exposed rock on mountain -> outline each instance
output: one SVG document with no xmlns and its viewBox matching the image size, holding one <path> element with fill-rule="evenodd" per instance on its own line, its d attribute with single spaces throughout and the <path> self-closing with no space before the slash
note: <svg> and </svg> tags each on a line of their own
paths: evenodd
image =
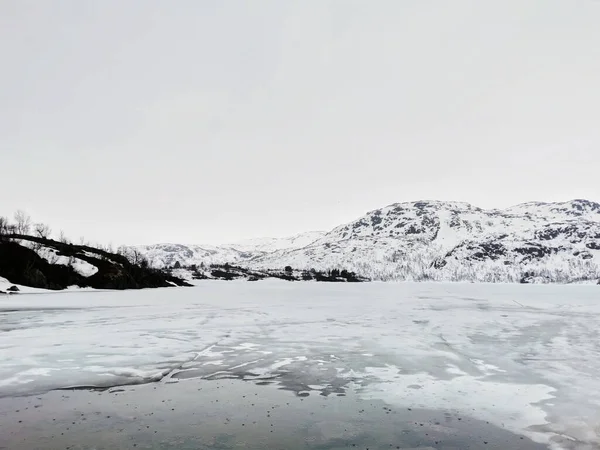
<svg viewBox="0 0 600 450">
<path fill-rule="evenodd" d="M 561 203 L 526 203 L 503 210 L 485 210 L 462 202 L 420 201 L 394 204 L 372 211 L 352 222 L 339 226 L 327 233 L 314 233 L 300 245 L 284 247 L 285 240 L 270 248 L 247 245 L 239 246 L 233 245 L 210 247 L 163 245 L 138 247 L 158 267 L 171 266 L 177 261 L 184 265 L 194 264 L 231 263 L 257 269 L 278 269 L 289 265 L 297 269 L 348 269 L 371 279 L 390 280 L 486 281 L 493 282 L 573 282 L 600 279 L 600 204 L 585 200 L 574 200 Z"/>
</svg>

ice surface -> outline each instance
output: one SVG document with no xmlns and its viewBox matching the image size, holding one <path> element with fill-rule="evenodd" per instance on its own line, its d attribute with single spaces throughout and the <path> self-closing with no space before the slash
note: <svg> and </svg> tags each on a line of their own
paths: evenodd
<svg viewBox="0 0 600 450">
<path fill-rule="evenodd" d="M 338 284 L 267 282 L 256 283 L 205 281 L 197 287 L 118 292 L 66 292 L 57 294 L 0 296 L 0 396 L 28 394 L 72 386 L 107 386 L 155 381 L 180 382 L 188 378 L 218 379 L 236 377 L 263 383 L 277 382 L 303 396 L 315 392 L 325 395 L 342 393 L 350 384 L 365 398 L 382 400 L 398 407 L 436 408 L 458 412 L 527 436 L 556 449 L 591 449 L 600 447 L 600 289 L 596 286 L 551 286 L 468 284 Z"/>
</svg>

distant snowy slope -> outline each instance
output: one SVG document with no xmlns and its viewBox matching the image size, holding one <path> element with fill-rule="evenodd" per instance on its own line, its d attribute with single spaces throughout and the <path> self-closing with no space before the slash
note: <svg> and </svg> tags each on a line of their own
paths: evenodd
<svg viewBox="0 0 600 450">
<path fill-rule="evenodd" d="M 145 245 L 133 247 L 142 253 L 148 260 L 151 266 L 158 268 L 170 267 L 178 264 L 183 266 L 187 266 L 195 264 L 221 264 L 234 261 L 243 261 L 252 257 L 255 255 L 228 247 L 206 246 L 174 244 L 156 244 L 152 245 Z"/>
<path fill-rule="evenodd" d="M 302 248 L 313 243 L 326 235 L 326 232 L 318 231 L 313 231 L 295 235 L 287 238 L 261 238 L 249 239 L 228 245 L 230 247 L 240 251 L 268 253 L 279 250 L 288 250 Z"/>
<path fill-rule="evenodd" d="M 326 233 L 310 233 L 286 239 L 266 239 L 210 248 L 187 246 L 148 246 L 140 249 L 157 266 L 173 265 L 178 260 L 180 264 L 221 263 L 228 262 L 258 268 L 282 268 L 289 265 L 296 269 L 321 269 L 344 268 L 374 279 L 397 280 L 545 281 L 580 281 L 600 278 L 600 204 L 583 199 L 560 203 L 526 203 L 503 210 L 485 210 L 462 202 L 422 201 L 398 203 L 374 210 L 347 224 L 341 225 Z"/>
<path fill-rule="evenodd" d="M 286 238 L 260 238 L 250 239 L 231 244 L 217 246 L 203 245 L 164 244 L 144 245 L 133 247 L 141 252 L 149 261 L 152 266 L 157 268 L 172 267 L 178 263 L 182 266 L 233 263 L 243 263 L 278 250 L 287 250 L 303 248 L 321 238 L 327 233 L 314 231 L 296 235 Z"/>
</svg>

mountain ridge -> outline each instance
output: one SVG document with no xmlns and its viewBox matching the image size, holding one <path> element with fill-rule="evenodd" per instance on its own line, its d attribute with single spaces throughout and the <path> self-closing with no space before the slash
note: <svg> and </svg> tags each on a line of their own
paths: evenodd
<svg viewBox="0 0 600 450">
<path fill-rule="evenodd" d="M 564 202 L 527 202 L 503 209 L 483 209 L 465 202 L 430 200 L 395 203 L 373 210 L 350 222 L 338 226 L 327 232 L 314 232 L 296 245 L 285 245 L 295 240 L 291 238 L 277 239 L 277 245 L 265 248 L 246 240 L 246 245 L 202 246 L 160 245 L 135 247 L 156 267 L 169 267 L 178 261 L 180 265 L 224 263 L 233 263 L 253 268 L 271 269 L 289 266 L 299 269 L 347 269 L 375 280 L 413 280 L 510 282 L 523 281 L 570 282 L 600 279 L 600 204 L 585 199 L 575 199 Z"/>
</svg>

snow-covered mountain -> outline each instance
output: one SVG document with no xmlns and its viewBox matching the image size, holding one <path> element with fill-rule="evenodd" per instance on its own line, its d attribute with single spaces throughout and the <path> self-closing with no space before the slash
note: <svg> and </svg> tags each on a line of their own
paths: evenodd
<svg viewBox="0 0 600 450">
<path fill-rule="evenodd" d="M 138 247 L 156 267 L 170 266 L 179 261 L 180 265 L 220 263 L 228 262 L 256 268 L 281 268 L 289 265 L 296 269 L 319 269 L 342 268 L 378 280 L 519 281 L 552 281 L 565 282 L 600 279 L 600 204 L 585 200 L 575 200 L 561 203 L 526 203 L 503 210 L 485 210 L 466 203 L 434 201 L 420 201 L 394 204 L 372 211 L 352 222 L 335 228 L 327 233 L 311 233 L 286 239 L 258 240 L 218 247 L 170 245 L 166 244 Z"/>
<path fill-rule="evenodd" d="M 288 251 L 305 247 L 322 238 L 326 232 L 312 231 L 285 238 L 260 238 L 250 239 L 231 244 L 218 246 L 204 245 L 160 244 L 133 247 L 142 253 L 148 260 L 151 266 L 158 268 L 171 267 L 178 263 L 182 266 L 234 263 L 240 264 L 247 263 L 259 257 L 278 251 Z"/>
</svg>

